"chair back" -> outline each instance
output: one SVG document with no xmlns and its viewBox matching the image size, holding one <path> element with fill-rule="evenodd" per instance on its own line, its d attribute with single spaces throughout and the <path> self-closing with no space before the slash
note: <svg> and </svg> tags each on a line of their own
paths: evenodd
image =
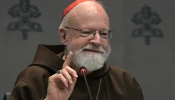
<svg viewBox="0 0 175 100">
<path fill-rule="evenodd" d="M 3 100 L 11 100 L 9 98 L 11 93 L 8 92 L 4 94 Z"/>
</svg>

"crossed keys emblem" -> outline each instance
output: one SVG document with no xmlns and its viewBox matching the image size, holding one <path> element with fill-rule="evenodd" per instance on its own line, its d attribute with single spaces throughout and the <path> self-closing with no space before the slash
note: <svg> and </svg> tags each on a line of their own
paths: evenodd
<svg viewBox="0 0 175 100">
<path fill-rule="evenodd" d="M 150 7 L 146 5 L 145 5 L 140 12 L 138 12 L 133 16 L 132 21 L 133 22 L 137 25 L 138 25 L 138 28 L 134 29 L 132 32 L 132 37 L 144 37 L 145 39 L 145 43 L 146 45 L 150 45 L 151 43 L 151 37 L 163 38 L 163 34 L 161 30 L 154 27 L 159 24 L 160 24 L 162 20 L 160 18 L 156 12 L 152 12 Z"/>
<path fill-rule="evenodd" d="M 25 39 L 23 40 L 28 39 L 28 33 L 29 31 L 42 32 L 42 28 L 40 24 L 34 21 L 33 20 L 39 17 L 41 14 L 39 10 L 36 6 L 32 5 L 31 5 L 29 0 L 18 0 L 20 1 L 19 4 L 14 5 L 9 9 L 8 14 L 14 18 L 16 20 L 10 23 L 9 24 L 7 28 L 8 31 L 21 31 L 23 35 L 22 38 Z"/>
</svg>

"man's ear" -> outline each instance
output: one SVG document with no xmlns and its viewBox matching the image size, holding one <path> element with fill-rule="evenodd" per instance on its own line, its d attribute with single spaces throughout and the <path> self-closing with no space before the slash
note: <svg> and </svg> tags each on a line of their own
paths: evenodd
<svg viewBox="0 0 175 100">
<path fill-rule="evenodd" d="M 59 29 L 60 37 L 60 41 L 65 45 L 67 45 L 67 41 L 66 36 L 67 35 L 65 30 L 62 28 Z"/>
</svg>

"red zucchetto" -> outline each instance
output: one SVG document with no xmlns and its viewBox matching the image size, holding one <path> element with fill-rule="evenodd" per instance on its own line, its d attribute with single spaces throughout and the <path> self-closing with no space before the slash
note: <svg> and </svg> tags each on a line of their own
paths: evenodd
<svg viewBox="0 0 175 100">
<path fill-rule="evenodd" d="M 69 11 L 70 11 L 79 4 L 86 1 L 97 1 L 95 0 L 76 0 L 73 2 L 65 8 L 62 16 L 62 21 L 63 19 Z"/>
</svg>

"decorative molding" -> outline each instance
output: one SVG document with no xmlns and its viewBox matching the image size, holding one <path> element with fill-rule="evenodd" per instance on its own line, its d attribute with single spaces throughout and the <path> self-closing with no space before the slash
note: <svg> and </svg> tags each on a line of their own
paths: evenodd
<svg viewBox="0 0 175 100">
<path fill-rule="evenodd" d="M 32 20 L 38 18 L 40 15 L 41 17 L 41 12 L 39 10 L 35 5 L 31 5 L 30 2 L 30 0 L 18 0 L 20 1 L 19 4 L 16 4 L 11 7 L 8 12 L 8 14 L 14 18 L 16 20 L 10 23 L 9 24 L 7 28 L 8 31 L 21 31 L 23 34 L 23 36 L 22 36 L 24 40 L 28 39 L 28 32 L 33 31 L 37 32 L 41 32 L 43 31 L 41 25 L 38 23 Z"/>
<path fill-rule="evenodd" d="M 150 45 L 151 43 L 151 39 L 152 37 L 163 38 L 163 34 L 161 30 L 154 27 L 155 26 L 161 23 L 162 20 L 161 20 L 159 16 L 156 12 L 152 12 L 150 7 L 148 5 L 144 5 L 146 6 L 142 7 L 141 11 L 134 14 L 133 18 L 130 20 L 139 27 L 135 29 L 132 32 L 132 37 L 136 37 L 134 38 L 140 37 L 144 37 L 145 39 L 145 45 Z"/>
</svg>

